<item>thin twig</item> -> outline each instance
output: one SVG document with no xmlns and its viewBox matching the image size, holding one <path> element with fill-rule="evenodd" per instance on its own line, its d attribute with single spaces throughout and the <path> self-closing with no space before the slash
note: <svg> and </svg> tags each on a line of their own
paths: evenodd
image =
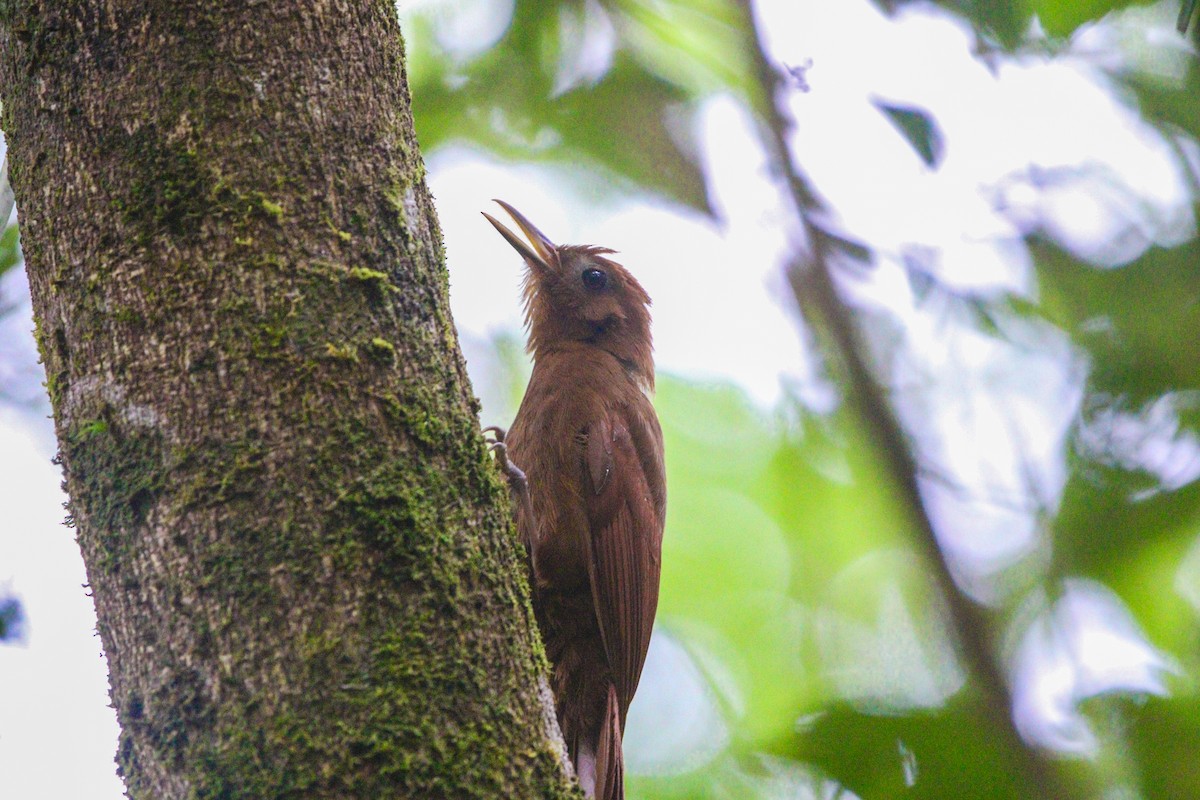
<svg viewBox="0 0 1200 800">
<path fill-rule="evenodd" d="M 1183 0 L 1177 22 L 1177 29 L 1180 34 L 1186 34 L 1195 6 L 1195 0 Z"/>
<path fill-rule="evenodd" d="M 791 156 L 787 138 L 793 124 L 779 102 L 785 80 L 767 56 L 750 0 L 739 0 L 746 15 L 746 25 L 753 38 L 750 49 L 762 95 L 759 102 L 760 136 L 772 165 L 786 184 L 788 195 L 806 237 L 808 250 L 788 269 L 791 286 L 804 314 L 823 322 L 835 354 L 843 365 L 850 384 L 849 398 L 871 436 L 900 495 L 948 607 L 950 620 L 970 671 L 979 679 L 991 721 L 1019 767 L 1045 799 L 1069 800 L 1078 794 L 1039 751 L 1022 738 L 1012 718 L 1012 696 L 995 654 L 996 648 L 992 631 L 983 611 L 957 585 L 946 557 L 939 545 L 934 526 L 922 499 L 918 482 L 919 470 L 903 430 L 866 360 L 850 311 L 837 292 L 832 275 L 832 255 L 843 247 L 843 240 L 824 229 L 819 220 L 823 219 L 823 204 Z"/>
</svg>

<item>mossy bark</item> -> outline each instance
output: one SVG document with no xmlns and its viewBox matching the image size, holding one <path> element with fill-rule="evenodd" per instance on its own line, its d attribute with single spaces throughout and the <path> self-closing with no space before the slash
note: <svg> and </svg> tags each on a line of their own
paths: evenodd
<svg viewBox="0 0 1200 800">
<path fill-rule="evenodd" d="M 566 775 L 528 602 L 503 490 L 486 454 L 449 311 L 440 236 L 412 126 L 400 31 L 390 0 L 330 0 L 312 3 L 36 0 L 0 0 L 0 89 L 41 351 L 54 411 L 72 516 L 86 562 L 122 733 L 117 763 L 133 798 L 575 797 Z"/>
</svg>

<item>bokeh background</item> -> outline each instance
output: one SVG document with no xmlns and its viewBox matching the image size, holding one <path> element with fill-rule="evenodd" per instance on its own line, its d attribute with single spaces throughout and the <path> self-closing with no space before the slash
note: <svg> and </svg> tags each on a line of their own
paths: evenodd
<svg viewBox="0 0 1200 800">
<path fill-rule="evenodd" d="M 752 6 L 770 62 L 786 76 L 775 97 L 793 119 L 789 150 L 823 200 L 821 223 L 858 253 L 832 265 L 874 369 L 917 461 L 921 495 L 959 589 L 983 609 L 1019 732 L 1076 798 L 1200 798 L 1200 257 L 1195 214 L 1200 183 L 1200 86 L 1195 33 L 1176 30 L 1181 4 L 1058 0 L 761 0 Z M 783 268 L 805 247 L 795 212 L 763 147 L 763 88 L 744 6 L 732 0 L 431 0 L 400 4 L 417 126 L 445 235 L 455 319 L 486 424 L 510 422 L 527 380 L 516 256 L 479 214 L 495 196 L 510 201 L 556 241 L 613 246 L 654 297 L 659 412 L 666 439 L 670 497 L 659 620 L 625 741 L 630 798 L 1043 798 L 989 708 L 880 445 L 847 396 L 843 369 L 799 310 Z M 63 517 L 51 429 L 34 348 L 14 215 L 0 249 L 0 735 L 0 797 L 117 799 L 122 794 L 111 763 L 117 735 L 81 562 Z"/>
</svg>

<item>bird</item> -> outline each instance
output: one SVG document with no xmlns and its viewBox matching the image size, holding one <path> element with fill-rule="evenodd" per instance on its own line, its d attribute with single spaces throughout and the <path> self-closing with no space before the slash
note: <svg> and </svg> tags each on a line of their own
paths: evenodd
<svg viewBox="0 0 1200 800">
<path fill-rule="evenodd" d="M 528 554 L 533 608 L 550 666 L 557 718 L 579 783 L 587 795 L 598 800 L 624 800 L 622 740 L 629 706 L 639 683 L 658 604 L 666 498 L 663 435 L 651 400 L 655 381 L 649 296 L 630 272 L 610 258 L 616 251 L 591 245 L 556 245 L 512 206 L 497 199 L 528 241 L 524 240 L 487 212 L 482 213 L 525 261 L 523 292 L 532 373 L 521 404 L 510 429 L 486 428 L 515 498 L 516 528 Z"/>
</svg>

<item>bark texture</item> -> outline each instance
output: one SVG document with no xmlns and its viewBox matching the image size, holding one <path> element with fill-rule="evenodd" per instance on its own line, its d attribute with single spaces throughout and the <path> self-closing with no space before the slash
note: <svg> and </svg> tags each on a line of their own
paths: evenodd
<svg viewBox="0 0 1200 800">
<path fill-rule="evenodd" d="M 389 0 L 319 0 L 315 2 L 0 0 L 0 92 L 41 350 L 76 531 L 86 561 L 122 733 L 117 763 L 133 798 L 555 797 L 572 795 L 542 677 L 544 670 L 502 488 L 487 458 L 449 311 L 439 232 L 412 126 L 399 27 Z"/>
</svg>

